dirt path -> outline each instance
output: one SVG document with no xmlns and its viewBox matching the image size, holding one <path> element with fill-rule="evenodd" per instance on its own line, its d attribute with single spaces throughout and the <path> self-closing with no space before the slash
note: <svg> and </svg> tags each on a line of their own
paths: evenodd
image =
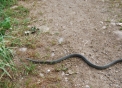
<svg viewBox="0 0 122 88">
<path fill-rule="evenodd" d="M 91 61 L 96 64 L 104 65 L 104 64 L 112 61 L 121 57 L 122 59 L 122 39 L 118 40 L 118 38 L 115 34 L 114 31 L 116 31 L 120 28 L 118 26 L 114 25 L 114 23 L 119 21 L 122 16 L 122 9 L 120 8 L 115 7 L 111 7 L 112 5 L 114 6 L 114 4 L 110 3 L 109 0 L 75 0 L 41 0 L 35 1 L 32 0 L 28 1 L 22 1 L 19 3 L 30 9 L 30 18 L 34 20 L 36 19 L 36 21 L 31 23 L 31 26 L 35 26 L 41 28 L 50 29 L 48 30 L 49 34 L 47 35 L 40 35 L 40 41 L 41 41 L 43 45 L 44 46 L 40 48 L 36 48 L 35 51 L 39 51 L 39 54 L 42 56 L 46 54 L 49 54 L 51 58 L 50 59 L 55 59 L 71 53 L 78 53 L 82 54 L 86 57 Z M 39 83 L 37 87 L 35 88 L 122 88 L 122 75 L 121 77 L 122 71 L 122 65 L 118 64 L 107 69 L 103 70 L 97 70 L 90 67 L 82 61 L 81 61 L 77 59 L 70 59 L 72 60 L 67 60 L 53 66 L 43 65 L 39 65 L 37 71 L 38 69 L 38 74 L 40 74 L 44 75 L 45 79 L 41 78 L 42 77 L 35 76 L 31 79 L 35 79 L 35 83 Z M 61 69 L 65 68 L 69 68 L 65 71 L 57 71 L 59 72 L 53 71 L 57 68 L 61 68 Z M 53 77 L 55 78 L 53 80 L 49 80 L 48 76 Z M 42 13 L 44 15 L 39 15 Z M 46 74 L 46 71 L 50 71 L 48 72 Z M 49 57 L 45 58 L 49 59 Z"/>
</svg>

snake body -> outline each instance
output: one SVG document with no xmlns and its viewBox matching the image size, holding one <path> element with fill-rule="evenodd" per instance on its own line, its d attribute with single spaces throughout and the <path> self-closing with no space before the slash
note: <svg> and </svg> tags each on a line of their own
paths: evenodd
<svg viewBox="0 0 122 88">
<path fill-rule="evenodd" d="M 70 54 L 68 55 L 63 57 L 55 60 L 50 61 L 46 61 L 34 60 L 30 58 L 25 59 L 28 60 L 32 62 L 32 63 L 39 64 L 55 64 L 67 59 L 71 58 L 76 57 L 84 61 L 90 66 L 96 69 L 100 70 L 105 69 L 119 62 L 122 62 L 122 59 L 115 60 L 107 64 L 102 66 L 96 65 L 92 63 L 86 58 L 82 55 L 80 54 Z"/>
</svg>

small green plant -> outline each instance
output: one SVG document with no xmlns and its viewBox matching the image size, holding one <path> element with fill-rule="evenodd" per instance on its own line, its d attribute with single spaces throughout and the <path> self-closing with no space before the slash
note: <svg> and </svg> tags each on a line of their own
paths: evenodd
<svg viewBox="0 0 122 88">
<path fill-rule="evenodd" d="M 119 29 L 122 30 L 122 27 Z"/>
<path fill-rule="evenodd" d="M 11 26 L 10 22 L 10 18 L 8 17 L 9 18 L 5 18 L 5 20 L 3 20 L 0 24 L 0 33 L 3 35 L 5 35 L 6 30 L 10 28 Z"/>
<path fill-rule="evenodd" d="M 36 65 L 32 63 L 28 64 L 30 65 L 24 65 L 25 69 L 25 74 L 27 75 L 35 72 L 34 69 L 35 71 Z"/>
<path fill-rule="evenodd" d="M 63 71 L 67 71 L 69 69 L 63 65 L 61 65 L 61 66 L 56 68 L 55 70 L 56 72 Z"/>
<path fill-rule="evenodd" d="M 22 44 L 21 45 L 21 40 L 17 38 L 13 39 L 12 38 L 10 46 L 12 47 L 15 46 L 21 46 Z"/>
<path fill-rule="evenodd" d="M 122 23 L 122 19 L 118 22 Z"/>
<path fill-rule="evenodd" d="M 15 84 L 11 83 L 11 81 L 7 80 L 0 82 L 0 88 L 15 88 Z"/>
</svg>

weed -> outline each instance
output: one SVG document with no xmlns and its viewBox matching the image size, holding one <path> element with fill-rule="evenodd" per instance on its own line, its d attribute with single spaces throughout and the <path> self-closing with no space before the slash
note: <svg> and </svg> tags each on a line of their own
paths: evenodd
<svg viewBox="0 0 122 88">
<path fill-rule="evenodd" d="M 57 76 L 47 76 L 44 80 L 39 83 L 40 85 L 40 87 L 46 86 L 44 87 L 49 88 L 61 88 L 60 85 L 60 83 L 59 83 L 61 80 L 62 79 Z"/>
<path fill-rule="evenodd" d="M 46 52 L 50 51 L 50 47 L 45 47 Z"/>
<path fill-rule="evenodd" d="M 8 80 L 4 80 L 6 81 L 0 82 L 0 88 L 15 88 L 15 84 L 11 83 L 12 82 Z"/>
<path fill-rule="evenodd" d="M 54 40 L 52 40 L 51 43 L 52 46 L 56 45 L 56 41 Z"/>
<path fill-rule="evenodd" d="M 29 88 L 29 84 L 31 83 L 31 79 L 27 79 L 25 83 L 26 87 Z"/>
<path fill-rule="evenodd" d="M 122 27 L 119 29 L 122 30 Z"/>
<path fill-rule="evenodd" d="M 45 59 L 50 57 L 50 54 L 47 53 L 44 57 L 41 57 Z"/>
<path fill-rule="evenodd" d="M 31 74 L 35 72 L 36 65 L 32 63 L 31 63 L 27 66 L 28 65 L 24 65 L 25 69 L 25 73 L 26 75 Z"/>
<path fill-rule="evenodd" d="M 32 79 L 30 78 L 27 80 L 26 80 L 25 84 L 26 88 L 38 88 L 36 86 L 38 85 L 34 83 L 32 83 Z"/>
<path fill-rule="evenodd" d="M 56 72 L 63 71 L 67 71 L 69 69 L 67 68 L 63 65 L 59 66 L 61 67 L 56 67 L 55 70 Z"/>
<path fill-rule="evenodd" d="M 10 46 L 12 47 L 15 46 L 21 46 L 22 44 L 21 45 L 21 40 L 17 38 L 13 39 L 12 38 Z"/>
<path fill-rule="evenodd" d="M 122 19 L 118 22 L 122 23 Z"/>
<path fill-rule="evenodd" d="M 104 21 L 108 23 L 112 22 L 108 19 L 106 20 Z"/>
<path fill-rule="evenodd" d="M 5 20 L 3 20 L 0 24 L 0 33 L 3 35 L 5 35 L 6 30 L 10 28 L 11 26 L 10 22 L 10 18 L 5 18 Z"/>
</svg>

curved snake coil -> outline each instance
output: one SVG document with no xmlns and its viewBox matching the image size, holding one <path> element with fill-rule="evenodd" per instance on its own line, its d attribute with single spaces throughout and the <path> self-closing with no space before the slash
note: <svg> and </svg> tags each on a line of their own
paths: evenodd
<svg viewBox="0 0 122 88">
<path fill-rule="evenodd" d="M 115 60 L 105 65 L 101 66 L 96 65 L 92 63 L 82 55 L 80 54 L 70 54 L 68 55 L 63 57 L 56 60 L 49 61 L 45 61 L 35 60 L 29 58 L 25 59 L 28 60 L 36 64 L 55 64 L 67 59 L 71 58 L 76 57 L 80 59 L 85 61 L 88 65 L 96 69 L 100 70 L 105 69 L 119 62 L 122 62 L 122 59 Z"/>
</svg>

